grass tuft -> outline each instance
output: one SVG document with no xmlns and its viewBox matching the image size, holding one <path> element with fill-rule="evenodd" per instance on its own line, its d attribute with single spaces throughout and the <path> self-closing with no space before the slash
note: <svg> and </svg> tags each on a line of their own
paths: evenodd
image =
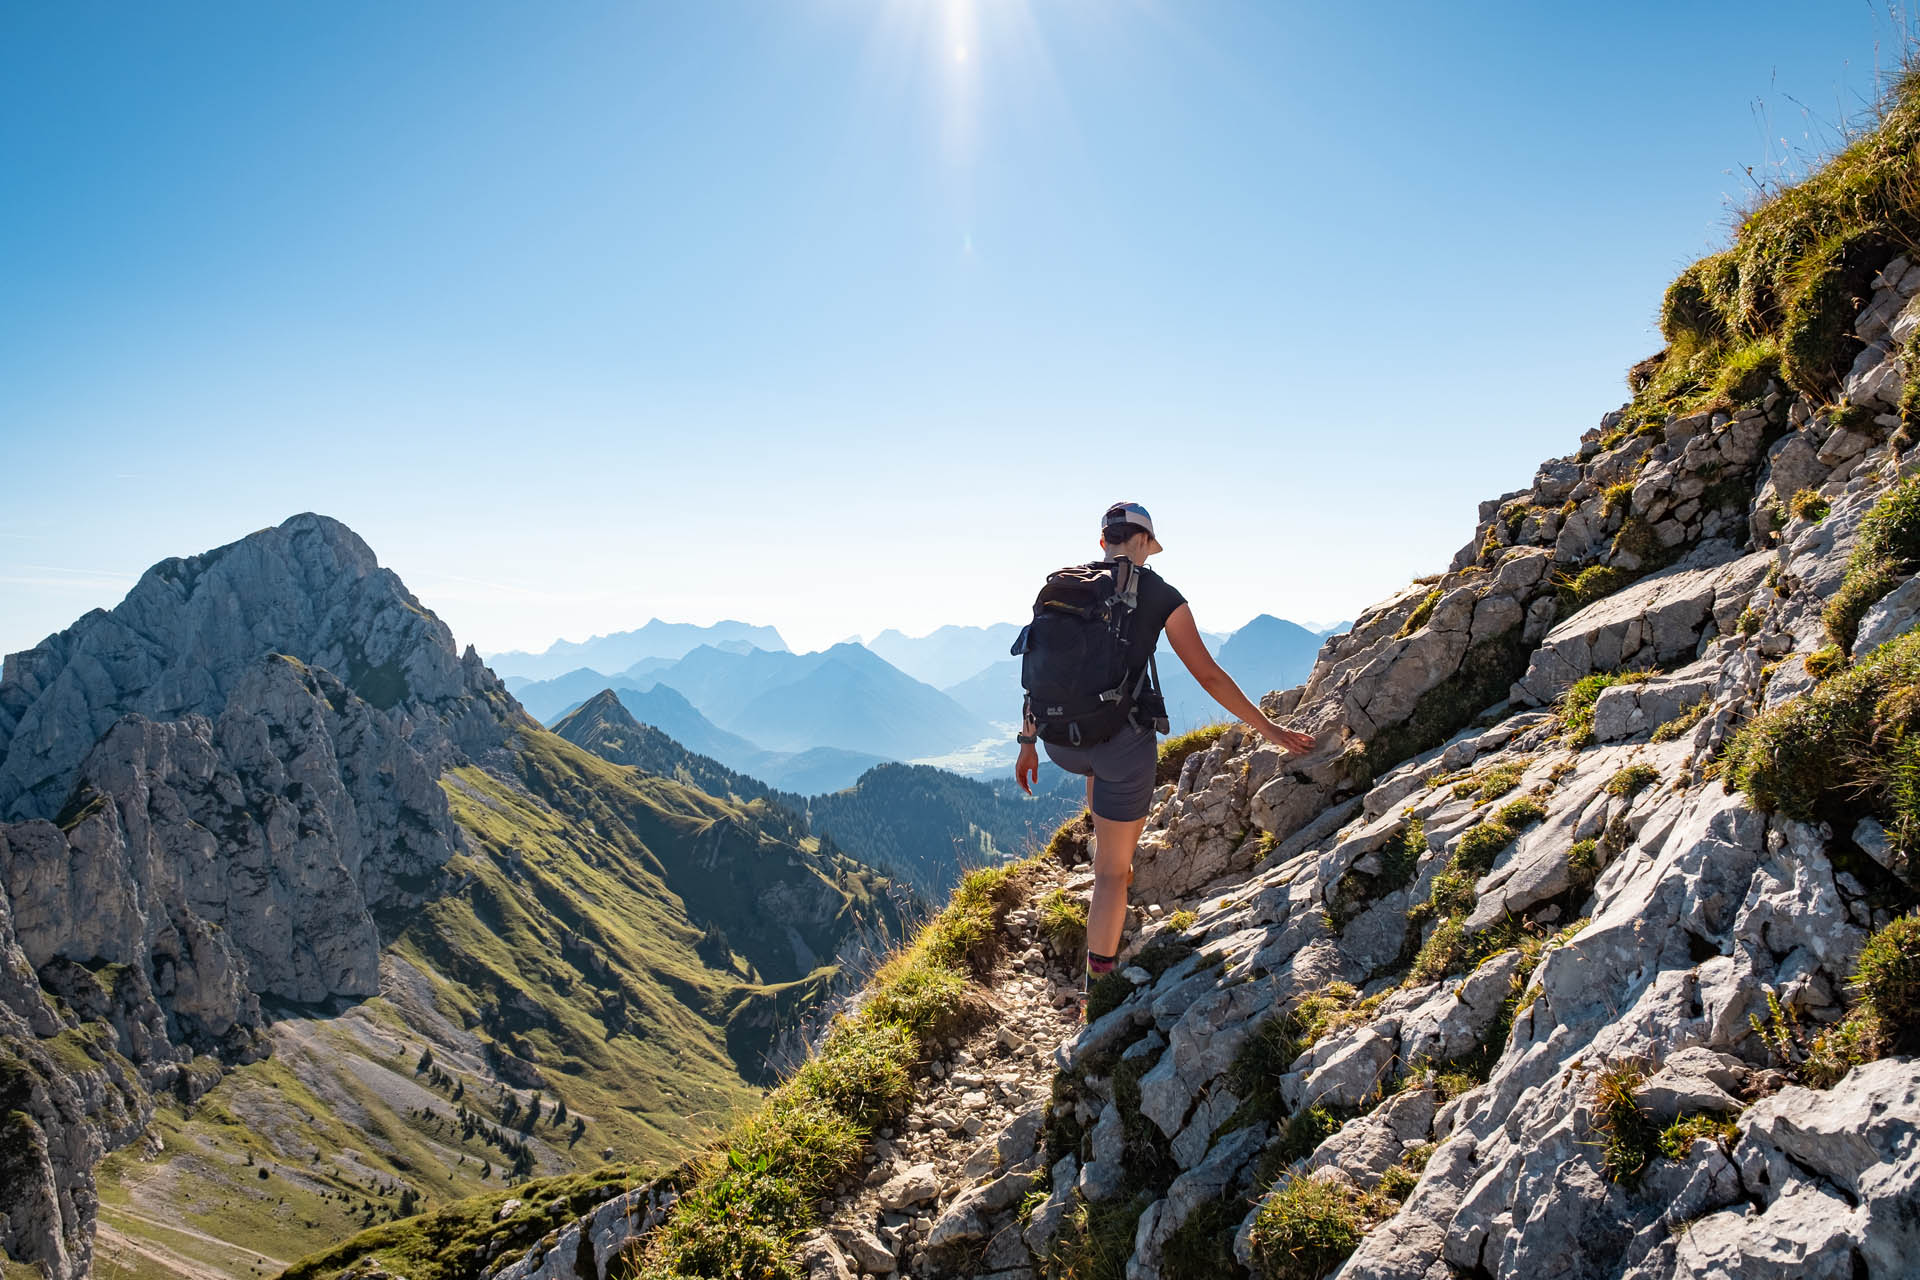
<svg viewBox="0 0 1920 1280">
<path fill-rule="evenodd" d="M 1061 888 L 1054 888 L 1037 905 L 1039 928 L 1058 956 L 1071 957 L 1084 950 L 1086 942 L 1087 906 Z"/>
<path fill-rule="evenodd" d="M 1399 1206 L 1391 1200 L 1361 1192 L 1343 1181 L 1293 1175 L 1277 1186 L 1262 1204 L 1249 1236 L 1258 1273 L 1267 1280 L 1317 1280 L 1333 1272 L 1348 1258 L 1374 1224 L 1388 1216 Z"/>
<path fill-rule="evenodd" d="M 1704 696 L 1698 700 L 1681 709 L 1674 717 L 1658 726 L 1650 737 L 1653 743 L 1663 743 L 1677 739 L 1692 729 L 1704 716 L 1710 705 L 1710 696 Z"/>
<path fill-rule="evenodd" d="M 1168 738 L 1159 745 L 1155 775 L 1155 786 L 1177 782 L 1183 765 L 1191 755 L 1209 748 L 1232 726 L 1230 722 L 1220 722 L 1199 727 Z"/>
<path fill-rule="evenodd" d="M 1619 797 L 1631 797 L 1647 787 L 1659 781 L 1660 776 L 1657 769 L 1648 764 L 1637 763 L 1621 768 L 1609 779 L 1604 788 L 1606 794 Z"/>
<path fill-rule="evenodd" d="M 1831 676 L 1804 695 L 1752 717 L 1733 735 L 1725 754 L 1723 775 L 1730 788 L 1743 791 L 1756 807 L 1806 821 L 1852 822 L 1863 808 L 1884 820 L 1897 847 L 1910 852 L 1920 847 L 1920 797 L 1905 785 L 1907 742 L 1920 736 L 1920 631 L 1911 631 L 1884 645 L 1848 669 Z"/>
<path fill-rule="evenodd" d="M 1739 1135 L 1739 1125 L 1733 1117 L 1713 1113 L 1702 1112 L 1681 1117 L 1659 1134 L 1657 1145 L 1660 1154 L 1671 1160 L 1682 1160 L 1687 1158 L 1696 1139 L 1704 1137 L 1716 1141 L 1729 1151 Z"/>
<path fill-rule="evenodd" d="M 1792 517 L 1804 519 L 1817 523 L 1822 520 L 1830 513 L 1831 503 L 1816 490 L 1808 488 L 1802 488 L 1794 493 L 1786 505 Z"/>
<path fill-rule="evenodd" d="M 1836 645 L 1829 645 L 1816 650 L 1807 656 L 1804 663 L 1807 672 L 1817 680 L 1824 680 L 1845 668 L 1847 664 L 1846 654 Z"/>
<path fill-rule="evenodd" d="M 1055 830 L 1044 849 L 1044 856 L 1062 866 L 1069 866 L 1089 858 L 1093 834 L 1092 816 L 1089 810 L 1083 809 L 1079 815 L 1063 824 Z"/>
<path fill-rule="evenodd" d="M 1598 842 L 1595 838 L 1589 837 L 1574 843 L 1568 850 L 1567 865 L 1575 887 L 1582 889 L 1592 884 L 1599 874 Z"/>
<path fill-rule="evenodd" d="M 1419 861 L 1428 850 L 1423 819 L 1414 816 L 1409 822 L 1406 828 L 1390 840 L 1380 853 L 1381 871 L 1379 888 L 1382 893 L 1395 891 L 1410 882 L 1416 873 Z"/>
<path fill-rule="evenodd" d="M 1443 594 L 1439 587 L 1434 587 L 1410 613 L 1396 633 L 1395 638 L 1403 638 L 1418 630 L 1427 623 L 1437 603 Z"/>
<path fill-rule="evenodd" d="M 1920 563 L 1920 474 L 1901 481 L 1878 500 L 1861 521 L 1840 588 L 1830 598 L 1822 614 L 1829 640 L 1843 651 L 1850 653 L 1860 621 L 1869 609 Z"/>
<path fill-rule="evenodd" d="M 1453 785 L 1453 795 L 1457 798 L 1475 797 L 1476 804 L 1485 804 L 1512 791 L 1523 777 L 1527 761 L 1514 761 L 1491 767 L 1480 773 L 1471 775 Z"/>
<path fill-rule="evenodd" d="M 1644 1078 L 1640 1069 L 1631 1063 L 1619 1063 L 1604 1069 L 1596 1081 L 1594 1095 L 1594 1125 L 1603 1137 L 1602 1170 L 1610 1180 L 1632 1187 L 1636 1185 L 1647 1167 L 1659 1152 L 1660 1131 L 1647 1111 L 1639 1105 L 1635 1095 Z"/>
<path fill-rule="evenodd" d="M 1557 708 L 1562 743 L 1574 749 L 1592 743 L 1593 708 L 1601 692 L 1617 684 L 1645 681 L 1653 678 L 1652 672 L 1604 672 L 1591 674 L 1574 681 L 1562 695 Z"/>
<path fill-rule="evenodd" d="M 1634 574 L 1614 566 L 1590 565 L 1571 578 L 1560 583 L 1556 588 L 1556 602 L 1559 617 L 1563 619 L 1589 604 L 1629 585 L 1634 579 Z M 1632 486 L 1628 484 L 1622 487 L 1630 494 Z"/>
</svg>

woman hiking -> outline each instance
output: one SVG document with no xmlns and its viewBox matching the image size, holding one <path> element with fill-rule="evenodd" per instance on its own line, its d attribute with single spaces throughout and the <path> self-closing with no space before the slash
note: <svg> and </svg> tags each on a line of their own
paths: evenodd
<svg viewBox="0 0 1920 1280">
<path fill-rule="evenodd" d="M 1155 729 L 1165 732 L 1164 705 L 1146 679 L 1161 631 L 1194 679 L 1227 711 L 1284 752 L 1305 753 L 1316 745 L 1313 736 L 1283 728 L 1266 717 L 1210 655 L 1183 595 L 1146 565 L 1147 558 L 1162 551 L 1149 512 L 1138 503 L 1117 503 L 1104 512 L 1099 539 L 1103 561 L 1053 574 L 1035 607 L 1036 622 L 1023 633 L 1014 650 L 1028 655 L 1022 671 L 1027 688 L 1015 773 L 1018 784 L 1030 795 L 1038 772 L 1037 740 L 1044 736 L 1049 757 L 1062 770 L 1087 776 L 1087 800 L 1094 826 L 1094 880 L 1087 924 L 1086 985 L 1114 968 L 1124 927 L 1132 860 L 1151 805 L 1158 753 Z M 1047 641 L 1039 633 L 1049 598 L 1064 604 L 1050 606 L 1071 611 L 1074 598 L 1055 584 L 1097 582 L 1103 592 L 1118 586 L 1119 600 L 1136 600 L 1120 621 L 1118 644 L 1125 676 L 1116 690 L 1100 695 L 1106 705 L 1081 717 L 1089 723 L 1115 702 L 1114 691 L 1127 691 L 1119 701 L 1127 718 L 1103 740 L 1085 742 L 1078 723 L 1063 722 L 1072 695 L 1051 695 L 1036 703 L 1036 653 Z M 1085 634 L 1054 646 L 1070 650 L 1069 663 L 1087 664 L 1089 645 Z"/>
</svg>

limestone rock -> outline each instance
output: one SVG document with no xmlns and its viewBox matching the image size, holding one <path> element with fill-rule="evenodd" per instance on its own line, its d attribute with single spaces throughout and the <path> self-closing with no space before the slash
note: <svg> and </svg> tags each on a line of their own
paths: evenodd
<svg viewBox="0 0 1920 1280">
<path fill-rule="evenodd" d="M 932 1164 L 922 1163 L 909 1167 L 893 1177 L 881 1187 L 878 1198 L 882 1210 L 898 1211 L 931 1201 L 937 1197 L 940 1187 L 938 1172 Z"/>
<path fill-rule="evenodd" d="M 1419 1087 L 1399 1092 L 1371 1113 L 1343 1126 L 1320 1144 L 1308 1158 L 1307 1169 L 1336 1168 L 1363 1188 L 1372 1188 L 1387 1169 L 1400 1162 L 1408 1146 L 1425 1142 L 1432 1129 L 1437 1099 L 1431 1087 Z"/>
<path fill-rule="evenodd" d="M 882 1277 L 893 1272 L 897 1265 L 894 1253 L 869 1230 L 856 1230 L 845 1234 L 846 1254 L 861 1272 Z"/>
<path fill-rule="evenodd" d="M 1050 1171 L 1052 1189 L 1047 1200 L 1034 1212 L 1023 1235 L 1024 1243 L 1035 1256 L 1045 1256 L 1057 1236 L 1072 1200 L 1078 1173 L 1078 1161 L 1070 1152 L 1054 1164 Z"/>
<path fill-rule="evenodd" d="M 1079 1173 L 1079 1191 L 1088 1202 L 1100 1202 L 1110 1198 L 1118 1191 L 1125 1177 L 1125 1138 L 1121 1116 L 1117 1107 L 1109 1101 L 1103 1109 L 1090 1134 L 1089 1152 L 1090 1157 Z"/>
<path fill-rule="evenodd" d="M 1668 662 L 1694 653 L 1703 627 L 1723 615 L 1737 616 L 1766 571 L 1769 557 L 1761 553 L 1732 559 L 1730 549 L 1703 548 L 1678 564 L 1595 601 L 1553 628 L 1533 655 L 1526 674 L 1515 684 L 1513 696 L 1528 705 L 1551 703 L 1572 682 L 1592 672 Z"/>
<path fill-rule="evenodd" d="M 1920 578 L 1909 578 L 1872 606 L 1861 619 L 1851 654 L 1858 660 L 1890 640 L 1911 629 L 1920 617 Z"/>
<path fill-rule="evenodd" d="M 841 1252 L 827 1232 L 817 1231 L 801 1239 L 798 1251 L 798 1259 L 809 1280 L 853 1280 L 853 1274 Z"/>
</svg>

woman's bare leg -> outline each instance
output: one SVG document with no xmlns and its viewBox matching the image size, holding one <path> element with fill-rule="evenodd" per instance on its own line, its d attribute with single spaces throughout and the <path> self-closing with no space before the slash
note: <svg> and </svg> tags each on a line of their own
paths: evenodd
<svg viewBox="0 0 1920 1280">
<path fill-rule="evenodd" d="M 1094 882 L 1088 916 L 1087 945 L 1091 953 L 1104 956 L 1117 955 L 1125 923 L 1132 860 L 1147 818 L 1123 822 L 1096 817 L 1093 821 L 1095 831 Z"/>
</svg>

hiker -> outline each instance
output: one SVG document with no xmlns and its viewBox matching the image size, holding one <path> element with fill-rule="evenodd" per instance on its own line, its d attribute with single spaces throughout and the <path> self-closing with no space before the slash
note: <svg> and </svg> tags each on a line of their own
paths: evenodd
<svg viewBox="0 0 1920 1280">
<path fill-rule="evenodd" d="M 1087 924 L 1086 983 L 1112 970 L 1120 949 L 1134 854 L 1151 805 L 1158 756 L 1156 734 L 1168 729 L 1153 656 L 1162 629 L 1193 678 L 1226 710 L 1285 752 L 1311 751 L 1316 739 L 1271 722 L 1209 654 L 1183 595 L 1145 565 L 1148 557 L 1161 551 L 1149 512 L 1138 503 L 1117 503 L 1104 512 L 1099 540 L 1104 560 L 1051 574 L 1035 605 L 1035 621 L 1022 631 L 1013 651 L 1023 657 L 1024 702 L 1015 780 L 1030 795 L 1039 768 L 1036 741 L 1044 738 L 1048 755 L 1060 769 L 1087 776 L 1087 802 L 1094 824 L 1094 882 Z M 1112 689 L 1102 688 L 1110 675 L 1086 670 L 1107 660 L 1105 647 L 1117 645 L 1118 662 L 1108 670 L 1125 674 Z"/>
</svg>

